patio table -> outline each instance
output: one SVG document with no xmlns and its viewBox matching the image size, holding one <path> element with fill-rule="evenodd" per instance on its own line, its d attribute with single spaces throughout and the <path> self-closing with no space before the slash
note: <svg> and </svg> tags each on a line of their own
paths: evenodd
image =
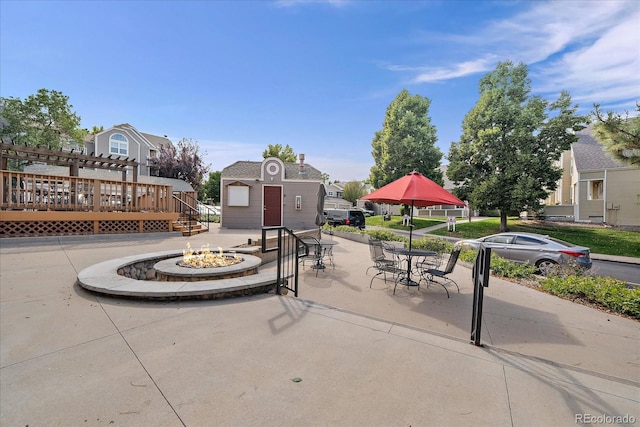
<svg viewBox="0 0 640 427">
<path fill-rule="evenodd" d="M 338 244 L 338 242 L 334 240 L 322 239 L 316 239 L 312 237 L 307 237 L 302 239 L 304 243 L 308 245 L 313 247 L 313 255 L 314 263 L 311 268 L 316 269 L 316 276 L 317 274 L 317 270 L 324 270 L 326 267 L 324 260 L 325 257 L 329 257 L 329 261 L 333 266 L 333 256 L 332 251 L 334 246 Z"/>
<path fill-rule="evenodd" d="M 399 282 L 407 286 L 415 286 L 419 287 L 419 281 L 414 281 L 411 277 L 412 258 L 419 257 L 437 257 L 437 252 L 433 251 L 429 251 L 425 250 L 412 248 L 413 249 L 405 248 L 397 248 L 393 251 L 396 255 L 400 255 L 405 257 L 407 265 L 406 275 L 398 279 L 394 288 L 394 293 Z"/>
</svg>

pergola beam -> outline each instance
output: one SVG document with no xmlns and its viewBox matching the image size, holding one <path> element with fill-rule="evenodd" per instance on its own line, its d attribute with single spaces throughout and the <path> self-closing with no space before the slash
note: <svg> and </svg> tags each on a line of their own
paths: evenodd
<svg viewBox="0 0 640 427">
<path fill-rule="evenodd" d="M 129 158 L 123 159 L 119 157 L 115 158 L 98 156 L 89 155 L 76 152 L 57 151 L 48 149 L 2 143 L 0 146 L 1 167 L 6 170 L 6 159 L 14 159 L 23 161 L 40 162 L 61 166 L 69 166 L 71 174 L 75 171 L 82 167 L 112 170 L 122 170 L 126 175 L 126 168 L 131 167 L 134 172 L 134 177 L 137 177 L 137 167 L 139 164 L 135 159 L 129 160 Z"/>
</svg>

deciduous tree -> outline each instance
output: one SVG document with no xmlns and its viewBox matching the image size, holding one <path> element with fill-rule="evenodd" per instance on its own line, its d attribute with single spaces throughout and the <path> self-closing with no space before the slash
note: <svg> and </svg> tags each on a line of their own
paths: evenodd
<svg viewBox="0 0 640 427">
<path fill-rule="evenodd" d="M 572 131 L 581 130 L 588 117 L 576 115 L 577 106 L 572 107 L 570 95 L 563 91 L 555 102 L 548 102 L 537 96 L 530 96 L 531 88 L 527 66 L 521 63 L 516 66 L 510 61 L 498 63 L 495 70 L 485 75 L 480 81 L 480 98 L 474 107 L 465 117 L 463 123 L 463 133 L 459 142 L 452 143 L 448 157 L 450 162 L 447 173 L 449 178 L 459 186 L 455 191 L 458 197 L 469 200 L 472 206 L 482 209 L 496 209 L 500 211 L 501 222 L 500 231 L 507 231 L 507 215 L 530 209 L 538 210 L 549 192 L 554 190 L 563 170 L 553 165 L 577 138 Z"/>
<path fill-rule="evenodd" d="M 203 184 L 203 178 L 209 169 L 209 165 L 205 165 L 203 157 L 206 153 L 200 155 L 198 143 L 190 139 L 184 138 L 174 146 L 173 144 L 160 147 L 157 157 L 150 159 L 151 166 L 158 169 L 159 176 L 180 179 L 190 183 L 196 192 L 199 193 L 200 188 Z"/>
<path fill-rule="evenodd" d="M 221 171 L 216 171 L 214 172 L 209 172 L 208 179 L 204 183 L 200 190 L 200 200 L 203 201 L 210 199 L 212 203 L 217 205 L 220 201 L 220 191 Z"/>
<path fill-rule="evenodd" d="M 361 182 L 357 181 L 350 181 L 345 184 L 343 188 L 343 199 L 350 201 L 355 206 L 356 201 L 365 195 L 365 191 Z"/>
<path fill-rule="evenodd" d="M 411 95 L 407 90 L 403 89 L 392 102 L 387 109 L 382 129 L 376 132 L 372 142 L 372 154 L 375 164 L 371 169 L 369 179 L 373 186 L 379 188 L 415 170 L 441 185 L 443 184 L 443 177 L 440 165 L 443 154 L 435 144 L 437 140 L 436 129 L 428 115 L 430 104 L 430 99 L 417 95 Z"/>
<path fill-rule="evenodd" d="M 269 144 L 267 149 L 263 153 L 263 158 L 274 157 L 278 158 L 284 162 L 297 162 L 297 155 L 293 150 L 288 144 L 283 148 L 281 144 L 274 144 L 276 145 Z"/>
<path fill-rule="evenodd" d="M 35 95 L 31 95 L 24 100 L 12 97 L 0 99 L 2 107 L 0 114 L 2 118 L 0 126 L 0 135 L 1 139 L 18 145 L 46 147 L 52 149 L 59 149 L 68 142 L 72 141 L 79 145 L 83 145 L 86 131 L 80 128 L 80 117 L 72 110 L 73 106 L 68 102 L 69 98 L 60 92 L 54 90 L 40 89 Z"/>
</svg>

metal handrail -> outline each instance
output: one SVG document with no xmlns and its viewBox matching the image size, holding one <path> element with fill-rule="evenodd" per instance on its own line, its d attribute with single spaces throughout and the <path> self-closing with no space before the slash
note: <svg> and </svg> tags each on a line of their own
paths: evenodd
<svg viewBox="0 0 640 427">
<path fill-rule="evenodd" d="M 282 295 L 282 288 L 288 289 L 294 292 L 294 296 L 298 297 L 298 289 L 299 263 L 301 258 L 309 255 L 309 246 L 298 236 L 291 230 L 282 226 L 274 227 L 262 227 L 262 241 L 261 248 L 263 253 L 277 251 L 277 263 L 276 294 Z M 268 232 L 277 232 L 276 246 L 267 247 Z M 293 284 L 289 283 L 292 278 Z"/>
<path fill-rule="evenodd" d="M 191 233 L 192 231 L 194 222 L 199 224 L 199 220 L 200 214 L 198 208 L 197 209 L 198 200 L 190 195 L 184 192 L 178 192 L 172 194 L 173 199 L 177 202 L 179 209 L 179 213 L 183 216 L 187 218 L 188 222 L 188 232 Z M 189 201 L 196 202 L 192 204 L 188 203 L 185 199 Z M 209 231 L 209 223 L 208 221 L 206 227 Z M 178 194 L 179 196 L 175 195 Z"/>
</svg>

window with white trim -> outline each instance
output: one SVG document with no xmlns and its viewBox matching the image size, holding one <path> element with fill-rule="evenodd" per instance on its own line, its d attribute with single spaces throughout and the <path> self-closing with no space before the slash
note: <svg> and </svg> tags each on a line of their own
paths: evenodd
<svg viewBox="0 0 640 427">
<path fill-rule="evenodd" d="M 109 154 L 122 155 L 128 156 L 128 141 L 126 137 L 121 134 L 117 133 L 111 135 L 109 141 Z"/>
<path fill-rule="evenodd" d="M 249 187 L 244 185 L 234 185 L 232 184 L 228 186 L 227 195 L 227 206 L 249 206 Z"/>
</svg>

